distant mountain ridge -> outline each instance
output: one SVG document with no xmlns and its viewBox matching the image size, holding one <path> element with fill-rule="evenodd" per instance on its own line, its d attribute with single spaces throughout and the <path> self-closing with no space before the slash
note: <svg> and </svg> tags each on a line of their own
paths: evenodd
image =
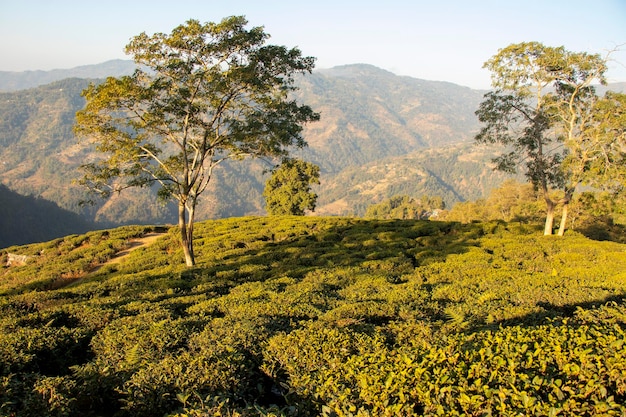
<svg viewBox="0 0 626 417">
<path fill-rule="evenodd" d="M 402 155 L 430 147 L 438 147 L 471 140 L 473 134 L 478 128 L 478 122 L 474 112 L 483 97 L 484 92 L 444 82 L 430 81 L 400 76 L 368 64 L 354 64 L 316 71 L 312 75 L 303 77 L 298 84 L 297 98 L 321 113 L 321 121 L 305 126 L 304 136 L 309 144 L 306 154 L 328 172 L 335 173 L 351 165 L 359 165 L 383 158 Z"/>
<path fill-rule="evenodd" d="M 46 71 L 41 70 L 17 72 L 0 71 L 0 91 L 7 92 L 15 91 L 32 88 L 69 78 L 85 78 L 89 79 L 98 78 L 105 78 L 108 76 L 115 76 L 128 75 L 132 73 L 136 67 L 135 61 L 118 59 L 104 62 L 100 64 L 86 65 L 68 69 L 57 69 Z"/>
</svg>

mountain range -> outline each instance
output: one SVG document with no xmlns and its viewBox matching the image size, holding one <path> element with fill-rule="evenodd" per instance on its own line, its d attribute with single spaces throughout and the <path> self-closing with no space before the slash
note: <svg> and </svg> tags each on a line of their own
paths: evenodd
<svg viewBox="0 0 626 417">
<path fill-rule="evenodd" d="M 0 71 L 0 91 L 5 92 L 15 91 L 32 88 L 68 78 L 105 78 L 109 76 L 118 76 L 130 74 L 134 71 L 135 65 L 133 61 L 127 60 L 111 60 L 100 64 L 80 66 L 69 69 L 58 69 L 47 71 L 38 70 L 34 71 L 13 72 L 9 71 Z"/>
<path fill-rule="evenodd" d="M 492 149 L 476 147 L 471 139 L 480 126 L 474 113 L 486 92 L 445 82 L 429 81 L 398 75 L 367 64 L 355 64 L 320 70 L 298 79 L 296 98 L 321 113 L 321 121 L 306 125 L 303 135 L 309 146 L 292 154 L 321 166 L 321 183 L 315 190 L 319 196 L 316 213 L 322 215 L 362 215 L 368 206 L 397 194 L 441 196 L 449 207 L 456 202 L 483 197 L 507 178 L 491 169 Z M 139 190 L 120 194 L 91 206 L 80 205 L 86 193 L 74 183 L 80 176 L 79 166 L 96 152 L 87 143 L 79 142 L 72 133 L 75 112 L 85 105 L 80 92 L 89 84 L 105 77 L 129 74 L 135 69 L 132 61 L 111 61 L 99 65 L 79 67 L 71 70 L 31 71 L 20 73 L 0 72 L 0 134 L 0 178 L 3 185 L 22 195 L 49 200 L 61 208 L 81 215 L 84 220 L 102 225 L 171 223 L 175 221 L 174 205 L 157 203 L 154 193 Z M 264 213 L 263 188 L 271 166 L 263 161 L 234 161 L 221 167 L 200 203 L 197 220 Z"/>
</svg>

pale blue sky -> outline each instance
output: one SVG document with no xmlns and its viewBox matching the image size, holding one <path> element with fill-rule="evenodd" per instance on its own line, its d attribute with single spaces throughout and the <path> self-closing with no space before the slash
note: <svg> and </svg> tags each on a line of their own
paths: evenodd
<svg viewBox="0 0 626 417">
<path fill-rule="evenodd" d="M 521 41 L 538 41 L 551 46 L 564 46 L 569 50 L 602 53 L 621 45 L 622 51 L 614 54 L 608 75 L 610 81 L 626 81 L 626 15 L 626 0 L 532 0 L 518 1 L 496 0 L 378 0 L 314 0 L 310 1 L 208 0 L 95 1 L 85 0 L 0 0 L 0 71 L 46 70 L 98 63 L 117 58 L 131 59 L 122 52 L 130 38 L 140 33 L 169 32 L 176 26 L 191 18 L 204 22 L 221 20 L 224 16 L 245 15 L 252 26 L 263 26 L 272 37 L 269 42 L 299 48 L 304 54 L 317 57 L 317 68 L 356 63 L 369 63 L 398 74 L 430 80 L 441 80 L 475 88 L 489 88 L 489 74 L 481 65 L 501 48 Z"/>
</svg>

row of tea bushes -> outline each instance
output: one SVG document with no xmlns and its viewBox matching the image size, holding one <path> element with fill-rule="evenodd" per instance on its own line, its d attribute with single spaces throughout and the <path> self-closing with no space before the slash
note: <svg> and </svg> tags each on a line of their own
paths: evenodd
<svg viewBox="0 0 626 417">
<path fill-rule="evenodd" d="M 84 277 L 103 263 L 113 258 L 116 254 L 129 247 L 132 239 L 140 237 L 152 231 L 162 229 L 149 226 L 127 226 L 114 229 L 90 232 L 83 235 L 73 235 L 47 242 L 7 248 L 0 251 L 0 295 L 12 294 L 53 289 L 65 286 L 77 279 Z M 25 260 L 23 265 L 11 268 L 8 261 L 10 254 L 19 256 Z"/>
</svg>

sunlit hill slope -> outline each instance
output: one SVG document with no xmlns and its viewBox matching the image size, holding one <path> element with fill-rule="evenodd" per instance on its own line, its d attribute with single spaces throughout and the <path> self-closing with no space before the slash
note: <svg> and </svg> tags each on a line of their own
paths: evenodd
<svg viewBox="0 0 626 417">
<path fill-rule="evenodd" d="M 175 231 L 135 225 L 0 250 L 0 414 L 15 416 L 227 416 L 556 415 L 623 415 L 626 411 L 626 244 L 593 241 L 573 232 L 562 238 L 542 236 L 540 226 L 504 222 L 467 224 L 425 221 L 389 221 L 334 217 L 248 217 L 202 222 L 196 226 L 197 268 L 186 269 Z M 138 239 L 149 234 L 156 240 L 140 247 Z"/>
</svg>

